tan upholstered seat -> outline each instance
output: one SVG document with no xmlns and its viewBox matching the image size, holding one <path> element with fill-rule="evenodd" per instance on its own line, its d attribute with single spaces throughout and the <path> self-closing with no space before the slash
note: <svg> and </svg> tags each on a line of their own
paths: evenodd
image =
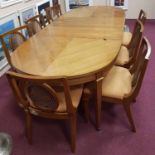
<svg viewBox="0 0 155 155">
<path fill-rule="evenodd" d="M 81 86 L 77 87 L 75 87 L 71 89 L 70 94 L 71 94 L 72 102 L 74 108 L 77 109 L 78 106 L 80 102 L 80 100 L 79 96 L 82 96 L 82 92 L 83 90 Z M 56 108 L 56 112 L 66 112 L 67 108 L 66 107 L 65 101 L 66 103 L 64 93 L 60 92 L 57 94 L 59 101 L 59 105 L 57 109 Z"/>
<path fill-rule="evenodd" d="M 132 33 L 130 32 L 123 32 L 123 39 L 122 44 L 126 46 L 129 45 L 130 42 L 132 37 Z"/>
<path fill-rule="evenodd" d="M 108 73 L 106 77 L 103 79 L 102 86 L 102 96 L 106 96 L 119 99 L 123 99 L 123 97 L 131 92 L 132 88 L 132 77 L 128 69 L 122 67 L 116 66 L 114 66 Z"/>
<path fill-rule="evenodd" d="M 123 66 L 123 65 L 128 63 L 129 61 L 129 52 L 127 48 L 128 47 L 122 46 L 121 47 L 121 48 L 117 57 L 115 64 L 118 65 Z"/>
</svg>

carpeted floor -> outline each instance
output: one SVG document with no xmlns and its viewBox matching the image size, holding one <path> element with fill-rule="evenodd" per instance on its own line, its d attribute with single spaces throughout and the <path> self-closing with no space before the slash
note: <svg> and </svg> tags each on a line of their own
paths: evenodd
<svg viewBox="0 0 155 155">
<path fill-rule="evenodd" d="M 137 101 L 133 106 L 133 113 L 137 129 L 137 133 L 133 133 L 130 131 L 128 122 L 123 110 L 122 106 L 104 106 L 102 112 L 102 123 L 100 131 L 96 131 L 94 127 L 91 122 L 87 124 L 80 115 L 78 117 L 77 126 L 77 144 L 76 155 L 142 155 L 155 155 L 155 88 L 155 43 L 154 45 L 155 37 L 155 21 L 148 21 L 145 26 L 145 34 L 148 38 L 152 46 L 152 51 L 151 58 L 149 63 L 144 81 L 139 96 L 137 97 Z M 11 135 L 13 139 L 13 146 L 12 155 L 67 155 L 72 154 L 71 152 L 67 134 L 68 128 L 64 126 L 68 124 L 66 123 L 53 121 L 49 120 L 34 118 L 33 121 L 33 144 L 29 145 L 24 135 L 24 114 L 22 110 L 16 105 L 16 103 L 5 76 L 0 79 L 0 132 L 5 132 Z M 128 20 L 127 23 L 130 27 L 132 29 L 134 21 L 132 20 Z"/>
</svg>

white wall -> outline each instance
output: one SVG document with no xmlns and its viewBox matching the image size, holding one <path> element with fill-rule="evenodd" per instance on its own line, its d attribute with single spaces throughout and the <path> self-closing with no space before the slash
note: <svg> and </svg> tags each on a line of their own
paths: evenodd
<svg viewBox="0 0 155 155">
<path fill-rule="evenodd" d="M 145 10 L 147 14 L 147 18 L 150 19 L 155 19 L 155 0 L 128 0 L 128 11 L 126 12 L 127 18 L 132 19 L 137 18 L 138 14 L 140 9 L 144 9 Z M 93 0 L 94 5 L 104 5 L 109 4 L 109 0 Z"/>
<path fill-rule="evenodd" d="M 96 5 L 106 5 L 107 4 L 107 0 L 93 0 L 93 4 Z"/>
<path fill-rule="evenodd" d="M 138 14 L 140 9 L 144 9 L 145 10 L 147 14 L 147 18 L 150 19 L 155 19 L 155 0 L 127 0 L 129 1 L 128 4 L 127 18 L 137 18 Z"/>
<path fill-rule="evenodd" d="M 140 9 L 144 9 L 146 11 L 147 15 L 148 18 L 151 19 L 155 19 L 155 0 L 128 0 L 128 11 L 126 12 L 127 18 L 132 19 L 137 18 L 138 14 Z M 0 16 L 4 16 L 3 15 L 8 13 L 19 9 L 20 7 L 20 10 L 23 6 L 27 6 L 34 3 L 34 0 L 32 0 L 33 1 L 30 1 L 26 3 L 21 3 L 5 8 L 0 8 Z M 108 5 L 110 0 L 89 0 L 90 4 L 93 5 Z M 70 1 L 68 0 L 59 0 L 60 3 L 62 7 L 62 12 L 64 13 L 66 10 L 65 1 Z M 35 0 L 36 1 L 42 1 L 40 0 Z"/>
</svg>

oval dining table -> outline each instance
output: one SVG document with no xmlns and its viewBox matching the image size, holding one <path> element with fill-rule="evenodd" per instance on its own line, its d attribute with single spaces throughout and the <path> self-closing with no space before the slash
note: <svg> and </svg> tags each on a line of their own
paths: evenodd
<svg viewBox="0 0 155 155">
<path fill-rule="evenodd" d="M 71 83 L 82 84 L 92 81 L 98 81 L 113 65 L 118 54 L 120 47 L 121 47 L 123 31 L 124 27 L 125 15 L 123 10 L 117 8 L 105 6 L 94 6 L 90 7 L 82 7 L 71 11 L 66 13 L 47 26 L 35 35 L 30 38 L 26 41 L 13 52 L 11 56 L 11 60 L 14 67 L 17 70 L 27 74 L 43 76 L 65 76 Z M 96 87 L 96 111 L 100 116 L 101 106 L 101 83 L 97 82 Z M 100 123 L 99 116 L 96 116 L 96 126 L 99 130 Z"/>
</svg>

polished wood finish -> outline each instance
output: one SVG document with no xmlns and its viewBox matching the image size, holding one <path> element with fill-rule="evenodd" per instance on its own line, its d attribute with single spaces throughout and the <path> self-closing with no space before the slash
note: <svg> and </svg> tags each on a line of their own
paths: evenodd
<svg viewBox="0 0 155 155">
<path fill-rule="evenodd" d="M 124 36 L 125 38 L 127 37 L 129 38 L 125 39 L 125 42 L 124 40 L 122 44 L 125 46 L 129 46 L 130 43 L 131 45 L 131 41 L 134 34 L 135 36 L 135 30 L 137 26 L 137 24 L 135 21 L 134 27 L 132 33 L 130 32 L 125 32 Z M 145 11 L 142 9 L 141 9 L 138 16 L 138 20 L 143 24 L 143 27 L 145 23 L 147 18 Z"/>
<path fill-rule="evenodd" d="M 146 21 L 147 17 L 146 13 L 142 8 L 139 13 L 138 20 L 140 20 L 143 24 L 144 25 Z"/>
<path fill-rule="evenodd" d="M 127 47 L 129 52 L 129 56 L 130 58 L 128 63 L 123 66 L 128 68 L 133 65 L 136 61 L 138 49 L 140 45 L 141 41 L 143 37 L 143 33 L 144 29 L 143 23 L 139 20 L 137 20 L 135 24 L 135 26 L 133 34 L 130 42 L 128 46 Z"/>
<path fill-rule="evenodd" d="M 142 8 L 139 13 L 138 20 L 139 21 L 142 23 L 143 27 L 144 30 L 144 27 L 147 17 L 146 13 Z M 137 27 L 137 22 L 135 22 L 133 30 L 132 35 L 135 35 L 135 34 Z M 133 37 L 134 36 L 132 36 L 131 40 L 129 44 L 131 44 Z M 127 46 L 129 46 L 128 44 Z"/>
<path fill-rule="evenodd" d="M 143 24 L 143 27 L 145 23 L 147 18 L 146 12 L 142 9 L 141 9 L 138 16 L 138 20 Z M 137 26 L 137 24 L 135 22 L 132 34 L 134 35 L 135 30 Z"/>
<path fill-rule="evenodd" d="M 68 76 L 69 78 L 84 77 L 92 75 L 94 76 L 99 70 L 104 70 L 114 62 L 117 55 L 119 51 L 122 39 L 122 35 L 124 22 L 124 12 L 120 9 L 116 9 L 112 7 L 85 7 L 77 9 L 65 14 L 32 37 L 16 50 L 13 54 L 11 58 L 14 65 L 17 69 L 26 73 L 35 75 L 52 76 Z M 94 78 L 93 76 L 91 80 Z"/>
<path fill-rule="evenodd" d="M 70 130 L 71 148 L 73 152 L 75 152 L 76 144 L 76 115 L 77 109 L 79 105 L 80 99 L 82 95 L 83 86 L 82 85 L 71 87 L 70 87 L 68 82 L 66 78 L 64 77 L 59 77 L 55 78 L 49 77 L 33 76 L 11 72 L 10 71 L 6 74 L 11 87 L 16 98 L 19 106 L 22 107 L 25 112 L 26 128 L 26 135 L 30 144 L 32 141 L 32 115 L 45 118 L 63 120 L 69 120 L 70 126 Z M 88 111 L 87 109 L 84 111 Z M 86 108 L 86 106 L 83 107 Z"/>
<path fill-rule="evenodd" d="M 2 44 L 2 47 L 4 51 L 6 57 L 9 64 L 9 65 L 13 67 L 12 62 L 10 56 L 11 53 L 9 52 L 12 52 L 20 45 L 24 43 L 27 39 L 28 38 L 32 35 L 31 34 L 29 30 L 27 25 L 26 25 L 19 27 L 12 30 L 4 33 L 0 35 L 0 40 Z M 10 44 L 6 44 L 5 39 L 8 38 L 8 42 L 6 42 Z M 27 36 L 24 36 L 23 33 L 27 34 Z"/>
</svg>

